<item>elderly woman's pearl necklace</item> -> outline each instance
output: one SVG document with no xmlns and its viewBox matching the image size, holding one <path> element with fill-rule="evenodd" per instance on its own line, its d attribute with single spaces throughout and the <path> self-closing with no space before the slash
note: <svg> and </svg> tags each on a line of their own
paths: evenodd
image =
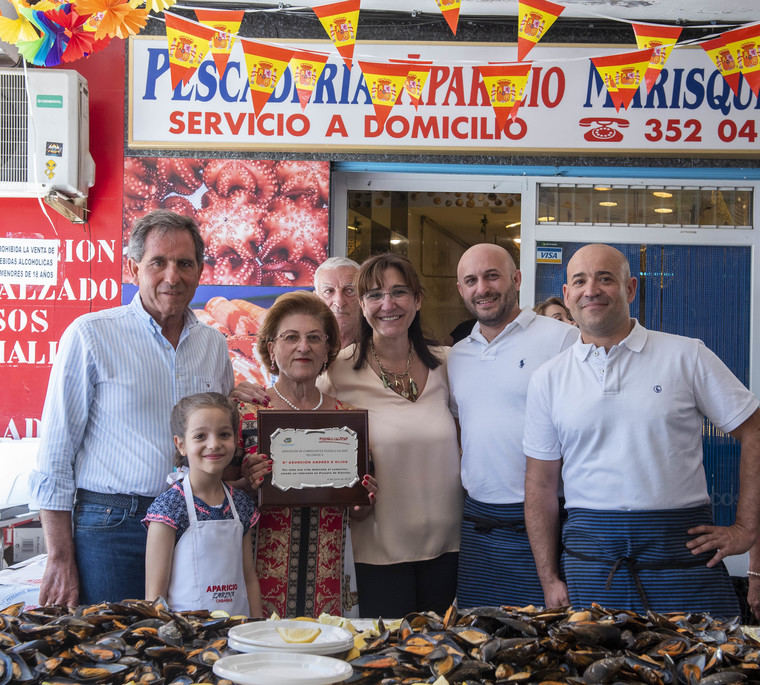
<svg viewBox="0 0 760 685">
<path fill-rule="evenodd" d="M 275 392 L 281 400 L 294 410 L 299 411 L 301 409 L 287 399 L 277 388 L 276 382 L 272 387 Z M 319 396 L 319 402 L 310 410 L 317 410 L 322 406 L 323 402 L 323 393 L 318 388 Z"/>
</svg>

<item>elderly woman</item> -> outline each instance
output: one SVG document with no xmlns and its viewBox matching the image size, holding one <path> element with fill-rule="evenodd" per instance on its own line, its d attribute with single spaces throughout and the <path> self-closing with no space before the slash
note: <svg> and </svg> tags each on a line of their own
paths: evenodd
<svg viewBox="0 0 760 685">
<path fill-rule="evenodd" d="M 325 391 L 339 395 L 342 400 L 369 411 L 369 440 L 380 496 L 366 518 L 352 522 L 351 533 L 362 616 L 400 617 L 412 611 L 429 610 L 444 612 L 455 596 L 459 539 L 463 498 L 456 427 L 448 408 L 448 388 L 445 364 L 447 348 L 435 347 L 423 335 L 419 314 L 424 292 L 410 260 L 394 253 L 371 257 L 361 266 L 356 283 L 363 315 L 359 343 L 343 349 L 318 383 Z"/>
<path fill-rule="evenodd" d="M 308 616 L 317 617 L 322 613 L 342 615 L 344 592 L 343 554 L 348 516 L 345 508 L 324 506 L 314 507 L 265 506 L 261 510 L 255 554 L 264 614 L 275 612 L 283 617 Z M 339 327 L 328 306 L 312 293 L 297 291 L 280 295 L 267 313 L 256 344 L 259 356 L 278 378 L 269 391 L 269 408 L 287 410 L 346 409 L 350 407 L 315 387 L 317 376 L 333 362 L 340 347 Z M 258 440 L 256 406 L 242 402 L 242 444 L 248 453 L 256 449 Z M 248 455 L 244 469 L 255 486 L 260 485 L 261 466 L 267 455 Z M 374 499 L 376 484 L 372 476 L 365 476 L 363 483 L 370 492 L 370 502 Z M 354 507 L 352 515 L 359 516 L 366 513 L 366 508 Z"/>
</svg>

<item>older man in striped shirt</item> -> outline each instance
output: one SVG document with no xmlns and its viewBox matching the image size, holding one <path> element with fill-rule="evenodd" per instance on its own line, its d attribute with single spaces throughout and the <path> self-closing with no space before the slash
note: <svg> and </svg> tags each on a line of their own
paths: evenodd
<svg viewBox="0 0 760 685">
<path fill-rule="evenodd" d="M 173 446 L 168 417 L 174 404 L 184 396 L 203 391 L 231 392 L 234 377 L 222 334 L 199 322 L 189 308 L 203 270 L 203 242 L 193 219 L 158 209 L 135 222 L 128 249 L 128 268 L 139 289 L 130 304 L 84 315 L 73 321 L 62 337 L 50 380 L 43 413 L 38 466 L 32 477 L 33 495 L 39 507 L 49 554 L 40 592 L 40 603 L 71 605 L 144 596 L 145 532 L 141 522 L 151 500 L 165 488 L 165 477 L 172 467 Z"/>
</svg>

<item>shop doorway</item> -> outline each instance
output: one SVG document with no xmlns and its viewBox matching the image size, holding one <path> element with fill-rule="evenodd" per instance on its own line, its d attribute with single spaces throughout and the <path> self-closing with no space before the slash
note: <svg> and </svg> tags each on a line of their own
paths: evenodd
<svg viewBox="0 0 760 685">
<path fill-rule="evenodd" d="M 473 244 L 484 242 L 499 244 L 509 251 L 519 266 L 520 258 L 522 196 L 519 183 L 477 181 L 438 177 L 415 178 L 411 175 L 395 175 L 373 174 L 371 178 L 353 174 L 342 179 L 346 184 L 345 193 L 335 192 L 336 206 L 344 205 L 336 208 L 333 226 L 340 242 L 333 245 L 333 254 L 344 254 L 360 263 L 371 255 L 389 251 L 403 254 L 410 259 L 419 273 L 425 292 L 422 310 L 423 325 L 428 333 L 441 343 L 452 344 L 451 331 L 471 317 L 461 301 L 456 288 L 456 267 L 461 254 Z M 337 216 L 342 211 L 345 220 Z"/>
</svg>

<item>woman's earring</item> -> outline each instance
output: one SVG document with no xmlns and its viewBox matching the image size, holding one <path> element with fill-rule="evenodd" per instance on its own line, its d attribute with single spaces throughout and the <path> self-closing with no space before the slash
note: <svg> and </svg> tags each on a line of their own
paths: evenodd
<svg viewBox="0 0 760 685">
<path fill-rule="evenodd" d="M 276 368 L 274 356 L 273 358 L 272 356 L 271 361 L 270 368 L 272 372 L 274 372 Z"/>
<path fill-rule="evenodd" d="M 326 370 L 328 365 L 326 359 L 323 363 L 321 370 L 321 373 L 324 373 Z"/>
</svg>

